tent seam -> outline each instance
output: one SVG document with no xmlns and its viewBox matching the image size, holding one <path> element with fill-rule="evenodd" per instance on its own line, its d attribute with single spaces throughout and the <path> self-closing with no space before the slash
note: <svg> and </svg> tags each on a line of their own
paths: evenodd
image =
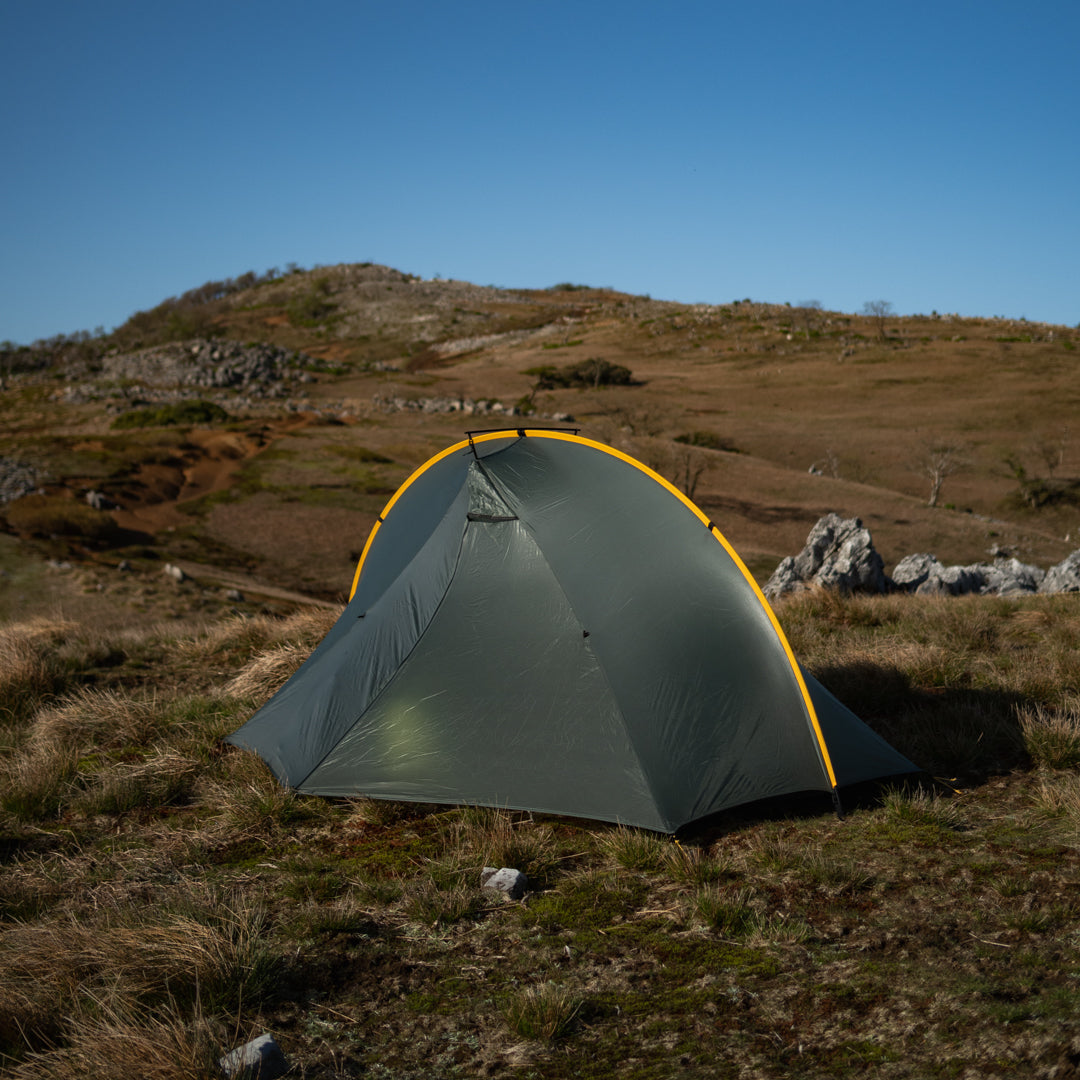
<svg viewBox="0 0 1080 1080">
<path fill-rule="evenodd" d="M 659 810 L 659 803 L 656 797 L 652 779 L 640 757 L 636 744 L 630 736 L 624 709 L 620 697 L 612 683 L 600 655 L 592 646 L 587 644 L 588 650 L 594 657 L 603 680 L 617 706 L 620 725 L 627 736 L 627 742 L 644 780 L 652 805 Z M 587 633 L 587 630 L 561 579 L 548 559 L 534 532 L 525 520 L 518 515 L 518 520 L 535 546 L 579 626 Z M 484 466 L 482 460 L 478 458 L 477 463 L 485 477 L 502 499 L 509 507 L 505 494 L 499 485 Z M 670 824 L 664 814 L 664 828 L 669 830 Z"/>
</svg>

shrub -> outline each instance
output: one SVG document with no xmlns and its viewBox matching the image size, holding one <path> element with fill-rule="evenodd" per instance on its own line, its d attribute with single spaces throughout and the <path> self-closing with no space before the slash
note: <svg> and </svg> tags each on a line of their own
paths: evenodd
<svg viewBox="0 0 1080 1080">
<path fill-rule="evenodd" d="M 554 365 L 544 365 L 526 370 L 525 374 L 536 377 L 536 389 L 543 390 L 578 387 L 578 388 L 617 385 L 634 385 L 631 369 L 594 357 L 560 368 Z"/>
<path fill-rule="evenodd" d="M 295 326 L 304 326 L 311 327 L 317 325 L 337 310 L 337 304 L 329 299 L 332 289 L 330 278 L 324 275 L 314 279 L 310 290 L 295 297 L 288 305 L 286 310 L 290 322 Z"/>
<path fill-rule="evenodd" d="M 739 452 L 735 445 L 729 440 L 709 431 L 694 430 L 696 431 L 686 432 L 675 437 L 675 442 L 700 448 L 735 453 Z"/>
<path fill-rule="evenodd" d="M 184 426 L 205 425 L 227 421 L 230 415 L 221 406 L 205 400 L 197 399 L 163 405 L 156 408 L 149 408 L 130 410 L 117 417 L 111 425 L 113 429 L 120 430 L 149 427 Z"/>
<path fill-rule="evenodd" d="M 123 534 L 109 513 L 94 508 L 77 500 L 60 496 L 33 494 L 16 500 L 8 505 L 4 515 L 10 527 L 20 533 L 43 537 L 58 536 L 82 539 L 87 541 L 108 543 L 120 540 Z"/>
</svg>

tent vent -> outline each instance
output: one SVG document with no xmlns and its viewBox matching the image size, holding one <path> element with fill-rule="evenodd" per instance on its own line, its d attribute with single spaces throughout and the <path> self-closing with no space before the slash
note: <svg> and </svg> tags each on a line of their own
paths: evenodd
<svg viewBox="0 0 1080 1080">
<path fill-rule="evenodd" d="M 515 515 L 502 515 L 486 514 L 473 511 L 467 512 L 467 520 L 471 522 L 478 522 L 495 523 L 519 520 Z"/>
</svg>

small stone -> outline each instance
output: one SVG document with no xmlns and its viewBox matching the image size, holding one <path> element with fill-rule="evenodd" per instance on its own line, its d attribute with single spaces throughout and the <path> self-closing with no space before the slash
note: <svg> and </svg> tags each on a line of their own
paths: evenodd
<svg viewBox="0 0 1080 1080">
<path fill-rule="evenodd" d="M 237 1080 L 272 1080 L 285 1074 L 290 1068 L 280 1047 L 271 1035 L 264 1034 L 250 1042 L 225 1054 L 219 1061 L 219 1066 L 227 1077 Z"/>
<path fill-rule="evenodd" d="M 513 868 L 506 868 L 484 867 L 481 872 L 481 887 L 485 889 L 492 889 L 505 893 L 511 900 L 520 900 L 526 892 L 528 883 L 525 875 Z"/>
<path fill-rule="evenodd" d="M 179 583 L 188 580 L 188 575 L 179 567 L 173 564 L 166 564 L 163 569 L 163 573 Z"/>
<path fill-rule="evenodd" d="M 225 592 L 225 599 L 232 602 L 243 602 L 245 598 L 243 593 L 241 591 L 234 589 L 230 589 Z"/>
</svg>

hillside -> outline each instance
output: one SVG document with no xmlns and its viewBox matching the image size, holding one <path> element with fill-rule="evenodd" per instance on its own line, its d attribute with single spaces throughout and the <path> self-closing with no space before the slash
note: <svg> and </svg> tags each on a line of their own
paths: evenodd
<svg viewBox="0 0 1080 1080">
<path fill-rule="evenodd" d="M 373 517 L 411 469 L 467 431 L 511 422 L 570 426 L 633 453 L 695 495 L 761 579 L 801 545 L 811 524 L 827 510 L 864 518 L 888 567 L 912 551 L 931 551 L 944 561 L 971 562 L 996 548 L 1047 567 L 1073 550 L 1080 531 L 1080 448 L 1068 430 L 1080 403 L 1075 330 L 1003 320 L 853 315 L 744 300 L 692 306 L 570 285 L 544 290 L 508 290 L 453 281 L 425 281 L 379 265 L 344 265 L 210 283 L 137 316 L 104 338 L 79 335 L 2 351 L 0 450 L 6 530 L 19 541 L 3 545 L 3 565 L 33 577 L 45 557 L 81 568 L 81 589 L 103 589 L 135 610 L 158 602 L 161 565 L 180 562 L 212 589 L 196 596 L 168 595 L 173 607 L 214 609 L 224 581 L 337 601 L 343 596 Z M 948 460 L 938 507 L 928 508 L 928 463 L 935 449 Z M 620 366 L 633 374 L 628 384 L 606 384 Z"/>
<path fill-rule="evenodd" d="M 965 563 L 1004 549 L 1047 567 L 1077 547 L 1080 456 L 1067 427 L 1076 410 L 1075 330 L 992 320 L 866 317 L 748 302 L 694 307 L 572 286 L 528 292 L 416 279 L 381 266 L 346 266 L 209 283 L 113 331 L 0 350 L 0 1034 L 0 1074 L 16 1080 L 219 1079 L 221 1054 L 265 1031 L 276 1036 L 297 1077 L 447 1080 L 457 1077 L 815 1077 L 1077 1076 L 1080 949 L 1080 616 L 1075 595 L 933 597 L 802 592 L 776 607 L 798 661 L 926 774 L 921 787 L 842 792 L 842 819 L 825 796 L 740 808 L 695 825 L 677 842 L 638 830 L 523 812 L 306 796 L 280 786 L 261 761 L 222 742 L 291 674 L 333 625 L 371 523 L 408 472 L 468 430 L 511 424 L 571 426 L 634 453 L 695 494 L 762 580 L 826 510 L 864 518 L 888 567 L 914 550 Z M 513 903 L 480 888 L 482 866 L 519 867 L 530 889 Z M 935 447 L 948 465 L 936 508 L 923 466 Z"/>
</svg>

